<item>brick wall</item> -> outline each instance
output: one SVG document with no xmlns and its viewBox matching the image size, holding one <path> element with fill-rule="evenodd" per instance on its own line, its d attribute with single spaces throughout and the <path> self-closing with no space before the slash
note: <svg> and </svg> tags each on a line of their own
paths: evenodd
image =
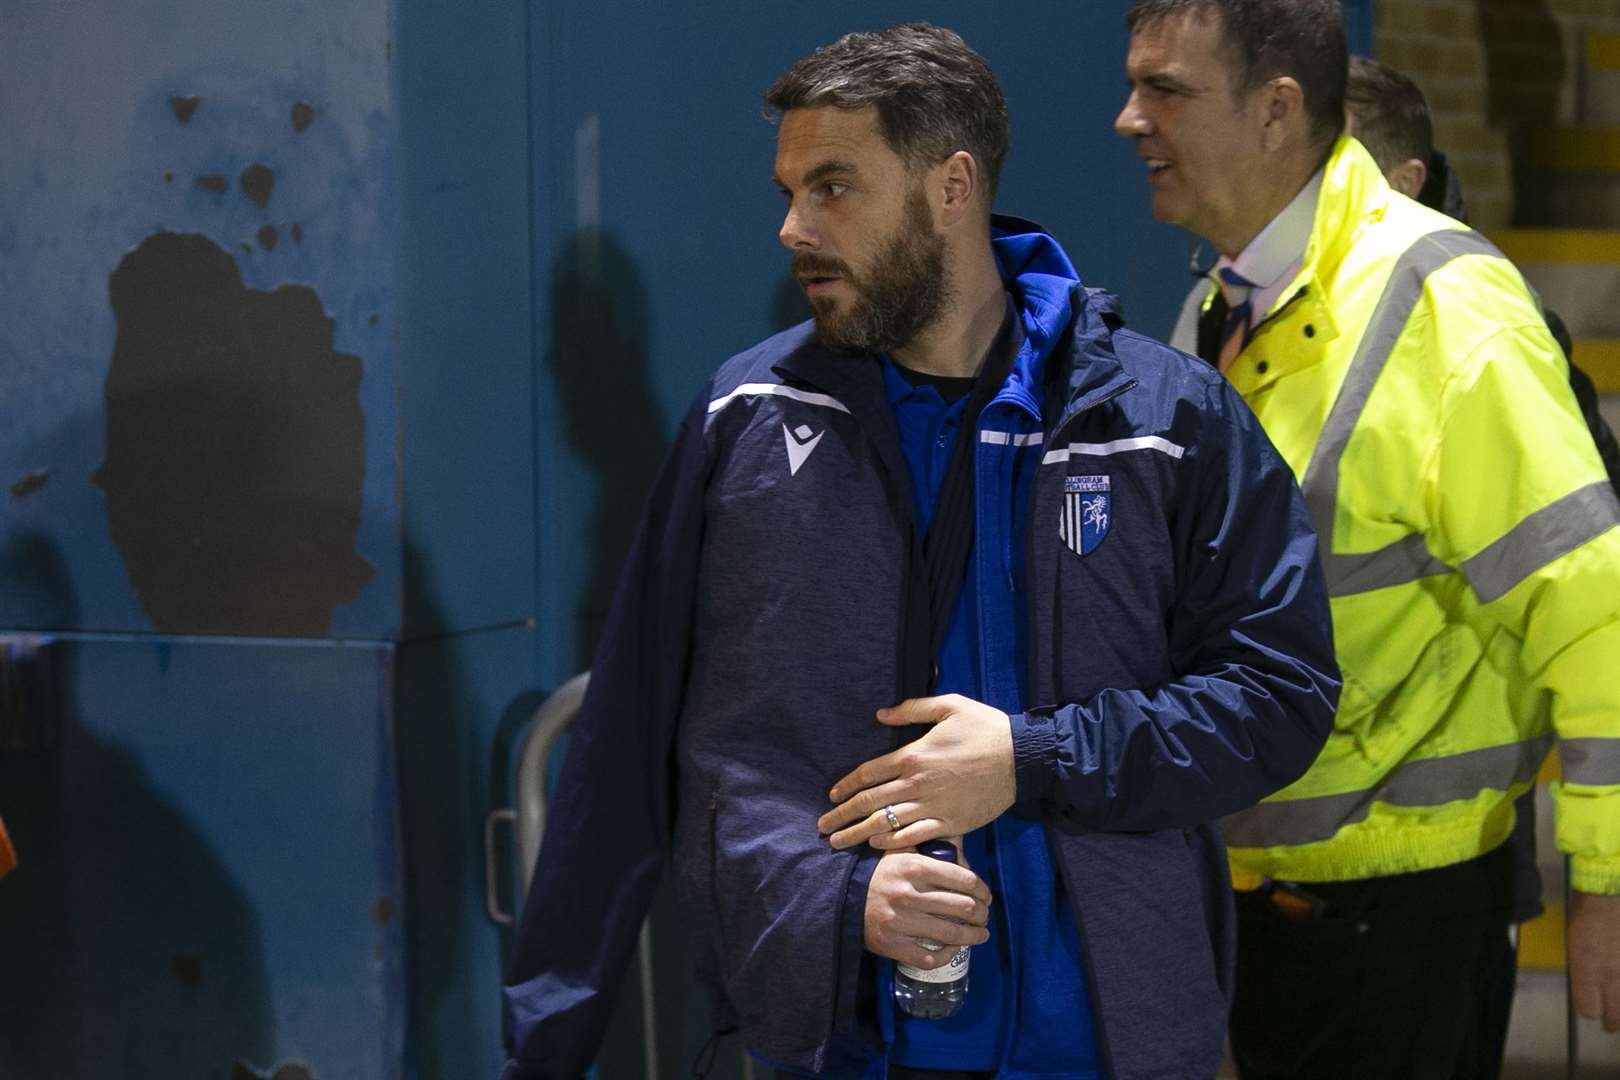
<svg viewBox="0 0 1620 1080">
<path fill-rule="evenodd" d="M 1513 223 L 1514 147 L 1522 132 L 1535 127 L 1567 126 L 1578 122 L 1581 48 L 1587 31 L 1620 32 L 1620 0 L 1377 0 L 1375 11 L 1376 57 L 1414 77 L 1428 98 L 1435 117 L 1437 144 L 1457 166 L 1474 225 L 1486 230 Z"/>
</svg>

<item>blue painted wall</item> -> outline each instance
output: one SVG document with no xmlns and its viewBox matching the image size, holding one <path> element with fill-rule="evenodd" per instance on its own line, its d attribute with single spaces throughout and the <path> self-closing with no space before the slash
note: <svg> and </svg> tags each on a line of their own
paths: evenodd
<svg viewBox="0 0 1620 1080">
<path fill-rule="evenodd" d="M 334 3 L 87 2 L 7 4 L 0 18 L 0 104 L 9 148 L 0 160 L 0 629 L 48 631 L 46 693 L 6 715 L 9 731 L 48 718 L 57 733 L 47 747 L 0 754 L 0 805 L 22 865 L 0 885 L 0 925 L 8 926 L 0 994 L 0 1076 L 59 1078 L 271 1075 L 398 1077 L 403 1072 L 407 1003 L 400 803 L 394 748 L 394 652 L 402 621 L 397 324 L 400 307 L 398 118 L 387 0 Z"/>
<path fill-rule="evenodd" d="M 1374 30 L 1375 0 L 1342 0 L 1344 9 L 1348 50 L 1354 55 L 1375 56 Z"/>
</svg>

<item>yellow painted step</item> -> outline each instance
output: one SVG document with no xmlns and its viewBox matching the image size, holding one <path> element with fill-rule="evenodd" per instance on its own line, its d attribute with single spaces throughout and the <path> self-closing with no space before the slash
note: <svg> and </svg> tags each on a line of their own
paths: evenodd
<svg viewBox="0 0 1620 1080">
<path fill-rule="evenodd" d="M 1608 33 L 1587 33 L 1585 40 L 1585 63 L 1589 71 L 1620 72 L 1620 34 Z"/>
<path fill-rule="evenodd" d="M 1592 229 L 1507 229 L 1491 233 L 1490 238 L 1510 260 L 1519 265 L 1542 263 L 1620 264 L 1620 230 Z"/>
<path fill-rule="evenodd" d="M 1620 340 L 1582 340 L 1575 343 L 1574 357 L 1577 364 L 1590 375 L 1598 392 L 1604 394 L 1620 394 Z"/>
<path fill-rule="evenodd" d="M 1531 168 L 1559 171 L 1603 172 L 1620 172 L 1620 128 L 1560 128 L 1532 130 L 1529 134 L 1526 149 L 1526 161 Z"/>
<path fill-rule="evenodd" d="M 1541 915 L 1521 925 L 1519 944 L 1519 965 L 1521 969 L 1561 971 L 1566 965 L 1565 942 L 1565 914 L 1563 901 L 1550 899 L 1545 902 L 1545 909 Z"/>
</svg>

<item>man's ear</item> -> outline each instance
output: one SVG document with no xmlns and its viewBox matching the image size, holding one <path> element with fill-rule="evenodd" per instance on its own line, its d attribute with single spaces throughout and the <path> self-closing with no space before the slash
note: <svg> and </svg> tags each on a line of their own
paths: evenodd
<svg viewBox="0 0 1620 1080">
<path fill-rule="evenodd" d="M 952 227 L 965 217 L 975 205 L 981 193 L 979 164 L 968 151 L 956 151 L 936 168 L 936 189 L 941 197 L 938 209 L 941 227 Z"/>
<path fill-rule="evenodd" d="M 1423 188 L 1428 176 L 1427 163 L 1420 159 L 1411 158 L 1394 165 L 1386 174 L 1386 178 L 1392 188 L 1413 199 L 1417 199 Z"/>
<path fill-rule="evenodd" d="M 1278 150 L 1297 140 L 1307 140 L 1309 136 L 1309 120 L 1306 115 L 1304 93 L 1297 80 L 1290 76 L 1279 76 L 1268 81 L 1256 91 L 1260 98 L 1259 107 L 1262 113 L 1262 147 L 1268 151 Z"/>
</svg>

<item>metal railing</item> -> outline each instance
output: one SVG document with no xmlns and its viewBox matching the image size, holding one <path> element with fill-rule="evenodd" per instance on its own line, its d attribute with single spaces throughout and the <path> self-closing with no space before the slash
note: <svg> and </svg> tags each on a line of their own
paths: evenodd
<svg viewBox="0 0 1620 1080">
<path fill-rule="evenodd" d="M 485 900 L 488 917 L 499 926 L 514 926 L 515 916 L 499 907 L 497 833 L 502 824 L 512 828 L 517 858 L 515 909 L 521 912 L 547 822 L 549 762 L 558 742 L 578 713 L 589 681 L 588 671 L 572 678 L 552 694 L 538 707 L 522 738 L 515 781 L 514 806 L 490 811 L 484 822 Z M 637 955 L 640 977 L 644 1067 L 647 1080 L 659 1080 L 651 923 L 644 920 L 640 931 Z"/>
</svg>

